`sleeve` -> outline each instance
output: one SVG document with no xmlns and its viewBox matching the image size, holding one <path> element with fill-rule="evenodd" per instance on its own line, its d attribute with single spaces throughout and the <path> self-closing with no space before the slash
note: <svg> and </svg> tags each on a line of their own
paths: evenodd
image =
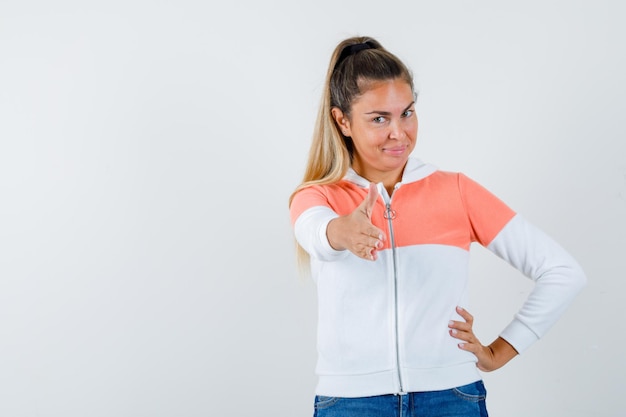
<svg viewBox="0 0 626 417">
<path fill-rule="evenodd" d="M 493 240 L 487 248 L 519 270 L 526 276 L 534 281 L 535 285 L 524 303 L 510 324 L 499 335 L 512 345 L 520 354 L 547 333 L 586 284 L 587 279 L 582 269 L 572 256 L 550 237 L 517 214 Z"/>
<path fill-rule="evenodd" d="M 545 335 L 563 313 L 586 283 L 586 277 L 582 269 L 572 256 L 550 237 L 517 214 L 491 193 L 470 179 L 460 174 L 459 185 L 472 229 L 473 239 L 520 271 L 535 283 L 534 287 L 511 323 L 499 335 L 512 345 L 520 354 L 526 350 L 536 341 Z"/>
<path fill-rule="evenodd" d="M 325 261 L 331 261 L 340 259 L 348 255 L 348 251 L 338 251 L 333 248 L 328 241 L 326 233 L 327 227 L 329 222 L 339 215 L 329 207 L 327 198 L 319 187 L 315 186 L 311 186 L 300 191 L 294 196 L 290 208 L 291 223 L 294 229 L 294 233 L 297 241 L 312 258 Z"/>
<path fill-rule="evenodd" d="M 500 231 L 514 216 L 515 212 L 499 199 L 483 187 L 463 174 L 458 174 L 458 185 L 471 228 L 471 240 L 477 242 L 486 247 Z"/>
</svg>

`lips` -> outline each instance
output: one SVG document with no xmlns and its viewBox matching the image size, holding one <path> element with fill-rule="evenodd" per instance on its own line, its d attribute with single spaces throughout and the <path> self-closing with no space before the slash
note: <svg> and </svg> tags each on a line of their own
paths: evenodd
<svg viewBox="0 0 626 417">
<path fill-rule="evenodd" d="M 383 147 L 382 150 L 384 153 L 392 155 L 400 155 L 404 153 L 407 149 L 407 146 L 395 146 L 393 147 Z"/>
</svg>

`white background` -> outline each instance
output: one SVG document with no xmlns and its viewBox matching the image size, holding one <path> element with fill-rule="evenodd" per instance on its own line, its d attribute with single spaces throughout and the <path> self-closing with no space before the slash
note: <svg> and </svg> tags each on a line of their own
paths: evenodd
<svg viewBox="0 0 626 417">
<path fill-rule="evenodd" d="M 626 235 L 626 108 L 625 5 L 616 1 L 313 1 L 244 1 L 215 3 L 197 0 L 157 1 L 4 1 L 0 2 L 0 415 L 6 417 L 64 416 L 311 416 L 314 387 L 316 304 L 314 284 L 297 276 L 287 203 L 291 191 L 300 182 L 330 54 L 339 40 L 357 34 L 373 36 L 412 67 L 420 94 L 417 107 L 420 129 L 415 155 L 446 170 L 461 171 L 480 182 L 566 247 L 584 267 L 590 283 L 551 332 L 522 356 L 495 373 L 485 375 L 491 416 L 621 416 L 626 373 L 624 323 Z M 472 306 L 478 335 L 489 343 L 511 318 L 531 287 L 521 275 L 478 246 L 472 261 Z"/>
</svg>

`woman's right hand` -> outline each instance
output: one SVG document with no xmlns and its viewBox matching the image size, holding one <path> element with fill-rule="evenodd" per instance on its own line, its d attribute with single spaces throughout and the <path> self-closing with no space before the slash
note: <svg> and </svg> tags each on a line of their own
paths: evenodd
<svg viewBox="0 0 626 417">
<path fill-rule="evenodd" d="M 357 256 L 364 259 L 371 260 L 377 260 L 377 250 L 382 248 L 385 237 L 382 231 L 371 223 L 371 217 L 372 211 L 378 197 L 378 191 L 374 183 L 370 183 L 368 194 L 361 204 L 351 213 L 334 219 L 329 222 L 326 233 L 330 245 L 336 250 L 348 250 Z"/>
</svg>

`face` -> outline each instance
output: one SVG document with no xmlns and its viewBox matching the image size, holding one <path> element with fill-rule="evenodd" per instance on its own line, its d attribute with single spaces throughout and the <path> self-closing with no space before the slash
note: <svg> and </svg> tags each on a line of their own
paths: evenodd
<svg viewBox="0 0 626 417">
<path fill-rule="evenodd" d="M 409 84 L 399 78 L 394 80 L 378 81 L 369 85 L 369 89 L 352 103 L 351 113 L 349 118 L 338 109 L 333 108 L 333 115 L 344 135 L 352 138 L 354 145 L 354 154 L 352 166 L 357 173 L 371 181 L 384 183 L 392 186 L 401 179 L 403 170 L 409 156 L 415 147 L 418 124 L 414 106 L 414 95 Z"/>
</svg>

